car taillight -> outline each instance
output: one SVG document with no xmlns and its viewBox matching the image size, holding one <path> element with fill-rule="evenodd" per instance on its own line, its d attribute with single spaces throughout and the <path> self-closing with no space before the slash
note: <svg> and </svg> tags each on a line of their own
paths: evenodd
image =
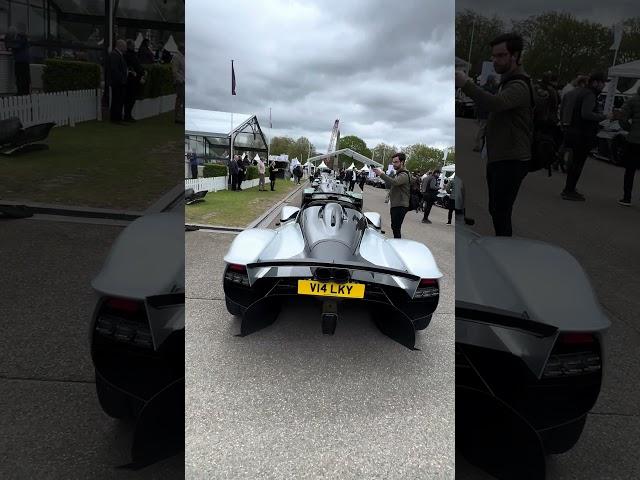
<svg viewBox="0 0 640 480">
<path fill-rule="evenodd" d="M 592 333 L 584 332 L 570 332 L 560 334 L 553 349 L 543 373 L 543 378 L 550 378 L 571 377 L 581 375 L 596 373 L 600 371 L 602 367 L 602 360 L 600 347 L 596 337 Z"/>
<path fill-rule="evenodd" d="M 225 273 L 225 279 L 234 283 L 241 284 L 239 285 L 250 286 L 249 282 L 246 266 L 237 264 L 229 264 L 227 269 Z"/>
<path fill-rule="evenodd" d="M 134 300 L 112 297 L 105 300 L 96 320 L 95 331 L 98 335 L 109 339 L 116 342 L 134 344 L 143 348 L 153 348 L 153 343 L 143 302 Z"/>
<path fill-rule="evenodd" d="M 125 313 L 130 314 L 136 313 L 140 311 L 143 307 L 142 302 L 137 301 L 128 299 L 118 298 L 110 298 L 105 301 L 105 305 L 111 309 Z"/>
<path fill-rule="evenodd" d="M 419 299 L 435 297 L 439 295 L 439 290 L 438 281 L 435 279 L 421 279 L 417 290 L 414 296 L 414 299 Z"/>
</svg>

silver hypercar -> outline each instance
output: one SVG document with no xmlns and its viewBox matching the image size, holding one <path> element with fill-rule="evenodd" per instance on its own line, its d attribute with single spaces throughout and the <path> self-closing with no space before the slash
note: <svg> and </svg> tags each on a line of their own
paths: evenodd
<svg viewBox="0 0 640 480">
<path fill-rule="evenodd" d="M 390 239 L 383 236 L 380 214 L 373 212 L 361 212 L 362 195 L 343 191 L 338 184 L 321 188 L 321 184 L 304 191 L 302 207 L 284 206 L 277 229 L 251 229 L 241 232 L 234 240 L 224 258 L 226 264 L 223 280 L 227 308 L 230 313 L 242 317 L 241 335 L 247 335 L 271 324 L 277 317 L 281 307 L 286 301 L 309 302 L 318 304 L 323 334 L 334 334 L 341 302 L 356 302 L 369 311 L 381 330 L 401 344 L 413 349 L 415 345 L 415 331 L 427 327 L 438 304 L 441 273 L 432 254 L 424 244 L 406 239 Z"/>
</svg>

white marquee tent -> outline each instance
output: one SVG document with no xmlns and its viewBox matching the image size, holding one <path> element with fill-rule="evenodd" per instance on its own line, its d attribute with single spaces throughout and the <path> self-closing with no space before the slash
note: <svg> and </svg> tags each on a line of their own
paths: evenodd
<svg viewBox="0 0 640 480">
<path fill-rule="evenodd" d="M 611 79 L 609 85 L 612 86 L 608 89 L 604 108 L 604 113 L 610 113 L 613 108 L 613 103 L 619 78 L 633 78 L 640 79 L 640 60 L 636 60 L 628 63 L 612 66 L 608 71 L 608 75 Z"/>
</svg>

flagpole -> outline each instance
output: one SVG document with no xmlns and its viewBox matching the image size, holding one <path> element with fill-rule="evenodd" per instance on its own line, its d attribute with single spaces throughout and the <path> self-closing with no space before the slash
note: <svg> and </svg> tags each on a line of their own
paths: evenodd
<svg viewBox="0 0 640 480">
<path fill-rule="evenodd" d="M 230 136 L 230 161 L 234 160 L 233 159 L 233 152 L 234 150 L 233 145 L 234 141 L 233 136 L 233 107 L 234 87 L 233 83 L 234 69 L 233 64 L 234 60 L 232 58 L 231 62 L 232 68 L 232 88 L 231 109 L 231 115 Z"/>
<path fill-rule="evenodd" d="M 471 63 L 471 56 L 474 37 L 476 19 L 474 18 L 472 26 L 472 31 L 471 35 L 469 51 L 468 58 L 468 70 L 469 68 L 468 75 L 470 76 L 472 66 Z"/>
</svg>

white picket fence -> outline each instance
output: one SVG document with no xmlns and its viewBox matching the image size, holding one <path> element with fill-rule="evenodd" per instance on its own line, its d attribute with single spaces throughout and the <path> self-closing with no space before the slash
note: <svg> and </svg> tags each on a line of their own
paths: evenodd
<svg viewBox="0 0 640 480">
<path fill-rule="evenodd" d="M 5 119 L 13 117 L 19 117 L 24 127 L 32 125 L 49 122 L 55 122 L 57 126 L 66 125 L 73 125 L 80 122 L 99 119 L 101 110 L 100 103 L 101 94 L 99 90 L 78 90 L 74 91 L 45 93 L 20 96 L 10 96 L 0 98 L 0 119 Z"/>
<path fill-rule="evenodd" d="M 211 192 L 215 192 L 221 190 L 226 190 L 228 186 L 228 177 L 205 177 L 207 178 L 185 179 L 185 189 L 191 188 L 196 192 L 204 190 Z M 241 184 L 241 189 L 246 189 L 258 186 L 259 184 L 259 179 L 254 179 L 250 180 L 244 180 Z M 270 182 L 269 178 L 265 178 L 265 185 L 269 184 Z"/>
<path fill-rule="evenodd" d="M 154 98 L 137 100 L 132 111 L 133 118 L 138 119 L 142 119 L 151 117 L 174 110 L 176 98 L 175 94 Z"/>
<path fill-rule="evenodd" d="M 55 122 L 57 126 L 68 125 L 73 125 L 80 122 L 101 119 L 101 104 L 102 92 L 98 90 L 78 90 L 72 91 L 47 93 L 17 96 L 0 97 L 0 120 L 15 117 L 19 117 L 24 127 L 47 122 Z M 174 110 L 176 95 L 173 94 L 155 98 L 138 100 L 134 106 L 132 114 L 135 119 L 142 119 L 151 117 Z"/>
</svg>

